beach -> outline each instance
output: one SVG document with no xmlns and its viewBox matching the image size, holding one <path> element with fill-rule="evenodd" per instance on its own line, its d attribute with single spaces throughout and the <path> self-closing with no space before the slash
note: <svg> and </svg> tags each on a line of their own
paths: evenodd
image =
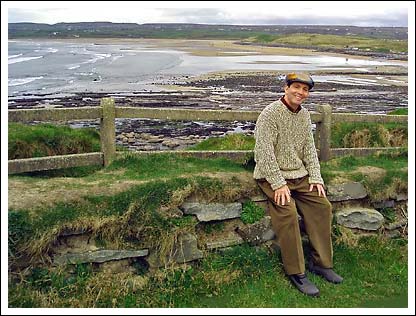
<svg viewBox="0 0 416 316">
<path fill-rule="evenodd" d="M 269 71 L 284 73 L 291 71 L 307 71 L 316 74 L 334 73 L 339 74 L 351 73 L 364 74 L 379 73 L 394 74 L 407 72 L 407 61 L 373 59 L 366 56 L 354 56 L 317 52 L 312 50 L 244 45 L 238 45 L 231 41 L 205 40 L 151 40 L 101 39 L 35 40 L 19 40 L 9 41 L 9 56 L 8 60 L 9 76 L 9 96 L 17 96 L 25 94 L 48 94 L 90 92 L 129 92 L 157 89 L 157 83 L 164 85 L 173 79 L 194 77 L 210 74 L 214 72 Z M 374 78 L 375 82 L 388 79 L 379 76 Z M 355 78 L 351 75 L 350 80 Z"/>
<path fill-rule="evenodd" d="M 385 114 L 394 109 L 408 106 L 407 81 L 407 61 L 317 52 L 313 50 L 239 45 L 231 41 L 205 40 L 81 39 L 66 40 L 35 40 L 13 41 L 9 43 L 9 109 L 29 108 L 98 106 L 102 97 L 113 97 L 117 106 L 251 110 L 260 110 L 283 94 L 283 79 L 285 74 L 291 71 L 309 71 L 317 84 L 304 106 L 313 112 L 318 104 L 330 104 L 334 112 Z M 186 137 L 194 134 L 195 141 L 232 132 L 252 133 L 254 124 L 250 122 L 221 123 L 199 122 L 185 122 L 181 125 L 171 122 L 118 119 L 117 134 L 122 135 L 133 132 L 139 135 Z M 156 142 L 151 146 L 145 142 L 128 144 L 130 149 L 168 149 Z M 89 126 L 96 127 L 98 122 L 69 122 L 76 127 Z M 174 147 L 183 148 L 189 139 Z"/>
</svg>

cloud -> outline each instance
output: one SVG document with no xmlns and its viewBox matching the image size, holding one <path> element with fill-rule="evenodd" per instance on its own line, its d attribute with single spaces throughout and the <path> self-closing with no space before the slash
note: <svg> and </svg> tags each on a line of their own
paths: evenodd
<svg viewBox="0 0 416 316">
<path fill-rule="evenodd" d="M 21 9 L 9 9 L 8 12 L 8 21 L 9 23 L 22 22 L 34 22 L 45 23 L 40 21 L 42 20 L 42 19 L 37 11 Z"/>
<path fill-rule="evenodd" d="M 236 4 L 230 7 L 225 6 L 220 8 L 211 7 L 199 8 L 180 7 L 156 8 L 136 2 L 126 3 L 121 1 L 119 5 L 105 2 L 98 9 L 96 4 L 80 2 L 64 2 L 65 6 L 54 5 L 56 7 L 9 8 L 8 14 L 9 22 L 32 22 L 52 24 L 62 22 L 74 22 L 103 21 L 133 23 L 194 23 L 217 24 L 244 24 L 259 25 L 264 24 L 333 25 L 372 26 L 395 26 L 408 27 L 408 8 L 398 1 L 399 5 L 383 2 L 376 6 L 365 2 L 361 3 L 347 2 L 331 2 L 323 3 L 319 1 L 309 2 L 278 2 L 272 5 L 268 2 L 254 6 L 240 5 Z M 196 5 L 192 1 L 190 6 Z"/>
<path fill-rule="evenodd" d="M 229 23 L 230 21 L 228 14 L 224 10 L 220 9 L 212 8 L 199 8 L 195 9 L 191 8 L 181 8 L 177 9 L 173 8 L 166 8 L 161 10 L 161 16 L 162 20 L 169 22 L 184 23 L 209 23 L 214 24 Z"/>
<path fill-rule="evenodd" d="M 194 9 L 180 8 L 176 9 L 174 8 L 160 9 L 161 13 L 160 17 L 162 21 L 172 23 L 197 23 L 220 24 L 271 24 L 314 25 L 318 24 L 323 25 L 344 25 L 367 26 L 396 26 L 407 27 L 408 23 L 408 15 L 406 10 L 369 10 L 365 10 L 347 7 L 345 10 L 339 8 L 335 11 L 329 8 L 322 10 L 320 8 L 307 7 L 288 13 L 283 10 L 266 10 L 254 9 L 250 10 L 244 9 L 236 10 L 213 8 L 200 8 Z"/>
</svg>

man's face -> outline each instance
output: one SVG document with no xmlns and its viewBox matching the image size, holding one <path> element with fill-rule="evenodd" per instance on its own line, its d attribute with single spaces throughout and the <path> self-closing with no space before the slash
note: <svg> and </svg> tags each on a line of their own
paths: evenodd
<svg viewBox="0 0 416 316">
<path fill-rule="evenodd" d="M 293 82 L 290 86 L 286 86 L 285 89 L 285 98 L 289 105 L 293 107 L 293 108 L 297 108 L 309 95 L 309 86 L 306 84 L 298 82 Z"/>
</svg>

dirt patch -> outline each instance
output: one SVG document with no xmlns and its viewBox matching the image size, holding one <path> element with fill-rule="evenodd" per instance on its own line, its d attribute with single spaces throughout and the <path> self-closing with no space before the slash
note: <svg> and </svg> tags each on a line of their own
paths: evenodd
<svg viewBox="0 0 416 316">
<path fill-rule="evenodd" d="M 341 176 L 337 176 L 329 181 L 329 184 L 334 185 L 347 183 L 352 181 L 351 180 L 340 175 Z M 334 172 L 332 173 L 339 174 L 344 174 L 341 172 Z"/>
<path fill-rule="evenodd" d="M 372 166 L 363 166 L 356 169 L 357 174 L 358 173 L 360 173 L 372 180 L 377 180 L 382 178 L 385 177 L 386 173 L 386 170 L 384 169 Z"/>
<path fill-rule="evenodd" d="M 155 180 L 109 180 L 109 178 L 90 181 L 80 178 L 61 178 L 39 179 L 31 179 L 28 182 L 27 179 L 16 177 L 8 179 L 8 208 L 16 210 L 23 209 L 31 210 L 40 207 L 50 207 L 59 202 L 69 202 L 82 201 L 84 197 L 97 195 L 110 196 L 127 190 L 134 186 Z M 220 172 L 216 173 L 203 173 L 184 176 L 188 178 L 196 176 L 215 178 L 227 182 L 234 177 L 242 183 L 242 187 L 247 188 L 256 187 L 251 173 L 239 173 Z M 168 180 L 166 179 L 157 179 L 160 180 Z"/>
<path fill-rule="evenodd" d="M 143 181 L 127 180 L 110 182 L 107 180 L 88 182 L 82 179 L 74 178 L 66 178 L 42 179 L 35 181 L 27 182 L 17 178 L 13 178 L 8 180 L 8 208 L 17 210 L 20 209 L 33 209 L 39 207 L 50 207 L 59 202 L 72 202 L 82 200 L 85 196 L 92 195 L 112 195 L 124 191 L 133 186 L 145 182 Z"/>
</svg>

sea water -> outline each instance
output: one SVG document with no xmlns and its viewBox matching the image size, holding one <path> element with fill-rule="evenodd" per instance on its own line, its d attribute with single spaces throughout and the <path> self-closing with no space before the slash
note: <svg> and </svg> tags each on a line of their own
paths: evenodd
<svg viewBox="0 0 416 316">
<path fill-rule="evenodd" d="M 403 62 L 383 61 L 355 58 L 348 58 L 324 55 L 296 56 L 249 54 L 242 56 L 196 56 L 179 50 L 168 49 L 151 49 L 139 43 L 119 44 L 98 44 L 82 42 L 33 40 L 10 40 L 8 44 L 8 96 L 14 96 L 40 94 L 50 94 L 82 92 L 128 92 L 150 90 L 155 91 L 162 90 L 154 84 L 167 82 L 176 76 L 193 76 L 214 71 L 235 70 L 278 70 L 285 72 L 292 70 L 298 71 L 331 70 L 337 69 L 347 71 L 358 70 L 364 73 L 368 71 L 367 67 L 387 65 L 400 65 L 407 67 Z"/>
</svg>

